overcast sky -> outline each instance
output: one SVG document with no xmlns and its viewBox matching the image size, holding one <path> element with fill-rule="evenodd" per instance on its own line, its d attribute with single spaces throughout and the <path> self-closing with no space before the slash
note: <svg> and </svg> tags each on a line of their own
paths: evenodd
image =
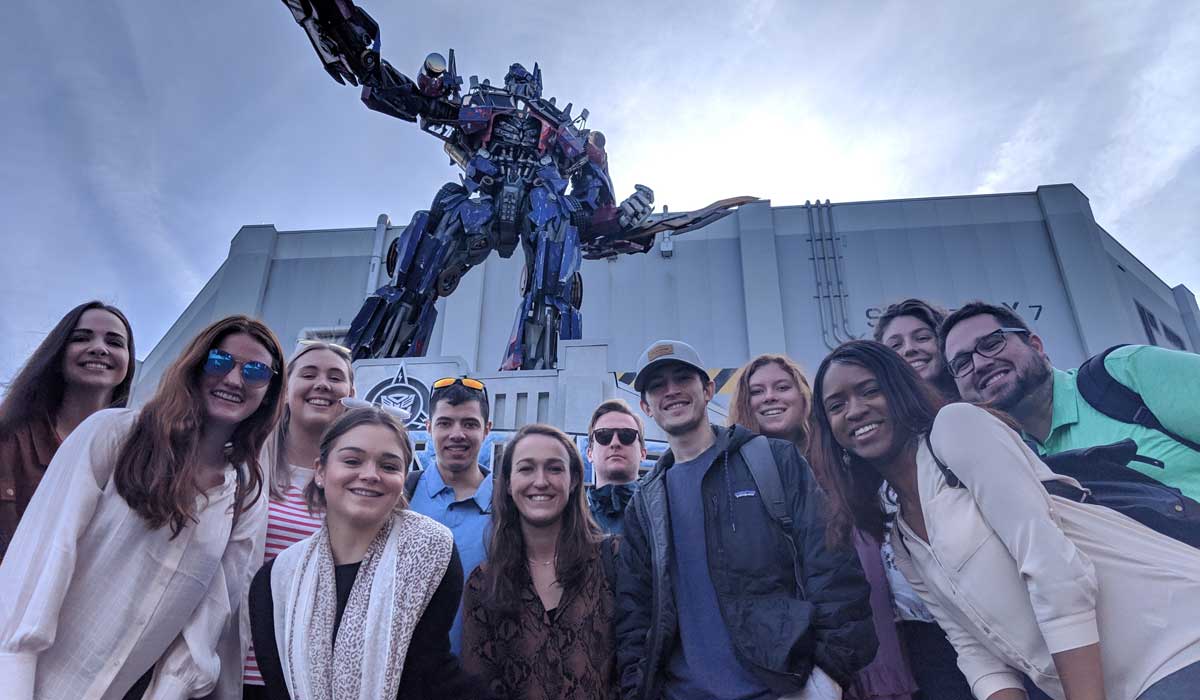
<svg viewBox="0 0 1200 700">
<path fill-rule="evenodd" d="M 363 5 L 382 26 L 384 57 L 411 76 L 428 52 L 456 48 L 459 73 L 501 80 L 509 63 L 542 64 L 546 94 L 591 110 L 589 126 L 606 132 L 613 179 L 623 197 L 637 181 L 654 187 L 659 204 L 686 210 L 729 195 L 753 194 L 785 206 L 816 198 L 843 201 L 1032 190 L 1041 184 L 1073 182 L 1089 197 L 1098 222 L 1171 285 L 1183 283 L 1200 294 L 1200 2 L 979 3 L 973 2 L 818 3 L 757 0 L 734 2 L 492 2 L 424 2 L 375 1 Z M 354 88 L 339 86 L 325 74 L 303 33 L 281 2 L 234 0 L 212 2 L 8 0 L 0 32 L 4 53 L 0 142 L 0 381 L 10 376 L 67 308 L 92 297 L 116 303 L 133 321 L 139 356 L 144 357 L 226 257 L 230 240 L 243 224 L 272 223 L 281 229 L 373 226 L 379 212 L 401 225 L 455 174 L 436 141 L 409 125 L 366 110 Z"/>
</svg>

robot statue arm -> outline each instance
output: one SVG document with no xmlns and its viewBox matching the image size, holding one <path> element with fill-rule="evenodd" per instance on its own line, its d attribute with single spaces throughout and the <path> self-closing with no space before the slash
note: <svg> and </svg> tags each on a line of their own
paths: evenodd
<svg viewBox="0 0 1200 700">
<path fill-rule="evenodd" d="M 453 119 L 457 114 L 457 94 L 461 79 L 454 73 L 454 58 L 451 50 L 449 67 L 439 54 L 429 54 L 416 83 L 380 58 L 379 26 L 367 13 L 349 0 L 283 0 L 297 22 L 306 32 L 326 71 L 341 84 L 362 85 L 362 101 L 371 109 L 413 123 L 420 117 L 438 120 Z"/>
</svg>

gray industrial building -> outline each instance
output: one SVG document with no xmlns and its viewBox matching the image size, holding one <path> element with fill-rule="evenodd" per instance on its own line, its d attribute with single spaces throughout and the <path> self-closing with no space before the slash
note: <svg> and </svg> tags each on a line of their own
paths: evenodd
<svg viewBox="0 0 1200 700">
<path fill-rule="evenodd" d="M 1183 285 L 1169 287 L 1095 222 L 1087 197 L 1072 184 L 1041 186 L 1035 192 L 775 207 L 767 201 L 754 203 L 703 229 L 672 238 L 661 236 L 650 253 L 583 263 L 583 340 L 561 344 L 559 370 L 497 373 L 517 308 L 521 253 L 504 260 L 495 255 L 466 275 L 452 297 L 441 300 L 427 358 L 359 363 L 357 392 L 383 401 L 386 386 L 404 384 L 408 404 L 434 377 L 469 372 L 489 382 L 497 428 L 511 429 L 531 420 L 550 420 L 573 432 L 584 433 L 591 408 L 604 397 L 623 396 L 637 402 L 626 381 L 640 351 L 655 338 L 679 338 L 696 346 L 727 396 L 734 370 L 756 354 L 782 351 L 812 371 L 830 348 L 849 338 L 868 336 L 882 306 L 913 295 L 951 307 L 976 298 L 1009 304 L 1040 333 L 1056 366 L 1069 367 L 1115 343 L 1147 343 L 1193 351 L 1200 349 L 1200 313 L 1193 293 Z M 213 320 L 237 312 L 260 317 L 274 329 L 286 346 L 303 337 L 339 338 L 368 293 L 385 282 L 381 254 L 402 229 L 381 215 L 376 227 L 282 232 L 269 225 L 243 227 L 232 240 L 229 257 L 144 361 L 134 398 L 142 401 L 189 338 Z"/>
</svg>

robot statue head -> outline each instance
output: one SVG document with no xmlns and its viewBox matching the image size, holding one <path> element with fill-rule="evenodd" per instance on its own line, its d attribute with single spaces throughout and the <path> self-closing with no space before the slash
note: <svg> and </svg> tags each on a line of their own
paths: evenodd
<svg viewBox="0 0 1200 700">
<path fill-rule="evenodd" d="M 513 63 L 504 79 L 506 90 L 511 94 L 528 99 L 535 99 L 541 97 L 542 85 L 542 80 L 540 68 L 536 62 L 532 74 L 519 63 Z"/>
</svg>

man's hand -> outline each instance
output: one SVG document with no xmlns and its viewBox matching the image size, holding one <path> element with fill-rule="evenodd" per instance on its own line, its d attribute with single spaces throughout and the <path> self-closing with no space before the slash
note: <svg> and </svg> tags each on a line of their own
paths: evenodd
<svg viewBox="0 0 1200 700">
<path fill-rule="evenodd" d="M 638 183 L 635 187 L 635 192 L 620 204 L 620 212 L 618 220 L 622 228 L 629 228 L 637 225 L 646 219 L 653 211 L 654 195 L 652 189 Z"/>
</svg>

